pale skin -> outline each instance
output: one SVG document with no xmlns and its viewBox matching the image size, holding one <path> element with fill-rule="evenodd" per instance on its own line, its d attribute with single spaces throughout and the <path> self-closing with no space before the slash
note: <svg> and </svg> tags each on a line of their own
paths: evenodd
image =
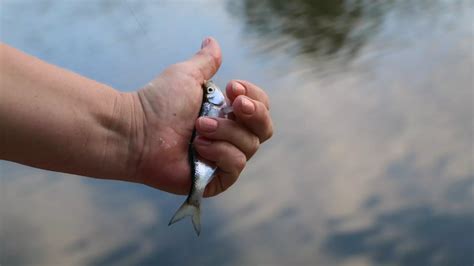
<svg viewBox="0 0 474 266">
<path fill-rule="evenodd" d="M 195 149 L 203 157 L 215 163 L 219 169 L 215 177 L 206 188 L 205 196 L 214 196 L 229 188 L 235 182 L 249 160 L 258 149 L 259 145 L 271 137 L 273 132 L 267 94 L 259 87 L 247 81 L 233 80 L 224 88 L 233 108 L 232 119 L 216 118 L 197 118 L 202 98 L 201 85 L 216 73 L 221 63 L 221 51 L 217 41 L 212 38 L 207 38 L 203 41 L 201 50 L 188 60 L 171 66 L 142 88 L 134 92 L 121 92 L 111 87 L 55 66 L 23 53 L 5 44 L 0 45 L 0 159 L 7 160 L 39 168 L 91 177 L 141 183 L 170 193 L 187 194 L 191 184 L 188 156 L 188 145 L 194 127 L 201 135 L 194 142 Z"/>
</svg>

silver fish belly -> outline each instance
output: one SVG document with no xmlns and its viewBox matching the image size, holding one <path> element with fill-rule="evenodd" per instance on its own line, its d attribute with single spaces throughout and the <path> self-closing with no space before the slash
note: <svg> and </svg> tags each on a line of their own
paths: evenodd
<svg viewBox="0 0 474 266">
<path fill-rule="evenodd" d="M 194 130 L 191 139 L 189 149 L 189 162 L 191 170 L 192 185 L 187 198 L 185 201 L 176 212 L 169 222 L 170 225 L 188 216 L 192 217 L 192 222 L 196 233 L 199 236 L 201 230 L 200 219 L 200 206 L 205 188 L 212 179 L 217 169 L 217 167 L 210 162 L 200 157 L 193 148 L 193 142 L 196 136 L 196 130 Z M 211 81 L 207 81 L 203 86 L 203 99 L 199 116 L 221 117 L 225 117 L 227 113 L 231 112 L 231 107 L 227 106 L 225 97 L 219 88 Z"/>
</svg>

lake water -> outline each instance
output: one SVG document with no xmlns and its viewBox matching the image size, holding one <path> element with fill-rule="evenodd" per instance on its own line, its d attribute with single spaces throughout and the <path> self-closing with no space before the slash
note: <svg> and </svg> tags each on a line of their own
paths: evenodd
<svg viewBox="0 0 474 266">
<path fill-rule="evenodd" d="M 140 88 L 169 65 L 187 58 L 196 52 L 204 36 L 215 36 L 223 50 L 223 65 L 214 80 L 222 86 L 232 78 L 247 79 L 263 87 L 270 96 L 276 134 L 248 164 L 237 184 L 222 195 L 203 201 L 201 237 L 196 237 L 188 220 L 169 227 L 166 223 L 184 198 L 135 184 L 97 180 L 40 170 L 7 162 L 0 162 L 0 265 L 363 265 L 473 265 L 474 261 L 474 128 L 474 3 L 468 0 L 368 1 L 361 0 L 233 1 L 45 1 L 4 1 L 0 3 L 1 40 L 37 57 L 125 91 Z"/>
</svg>

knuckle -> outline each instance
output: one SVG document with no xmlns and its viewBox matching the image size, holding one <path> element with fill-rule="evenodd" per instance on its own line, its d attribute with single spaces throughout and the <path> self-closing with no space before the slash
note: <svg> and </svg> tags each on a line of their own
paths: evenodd
<svg viewBox="0 0 474 266">
<path fill-rule="evenodd" d="M 271 119 L 268 111 L 267 111 L 259 117 L 262 122 L 259 124 L 263 127 L 260 128 L 264 129 L 260 132 L 263 132 L 261 140 L 264 141 L 272 137 L 273 135 L 273 128 L 272 121 Z"/>
<path fill-rule="evenodd" d="M 211 55 L 210 57 L 209 55 L 209 61 L 210 61 L 209 63 L 212 69 L 213 73 L 217 72 L 218 66 L 220 65 L 220 61 L 219 58 Z"/>
<path fill-rule="evenodd" d="M 201 80 L 204 75 L 202 71 L 198 68 L 194 67 L 191 67 L 189 72 L 188 72 L 191 77 L 195 80 Z"/>
<path fill-rule="evenodd" d="M 268 121 L 263 128 L 262 132 L 264 132 L 260 135 L 260 139 L 261 143 L 269 139 L 273 136 L 273 127 L 271 121 Z"/>
<path fill-rule="evenodd" d="M 273 135 L 273 128 L 271 124 L 268 126 L 268 127 L 267 131 L 265 135 L 265 140 L 266 140 L 270 139 Z"/>
<path fill-rule="evenodd" d="M 270 110 L 270 102 L 269 98 L 267 94 L 263 92 L 262 101 L 265 106 L 267 110 Z"/>
<path fill-rule="evenodd" d="M 256 137 L 252 137 L 251 151 L 251 155 L 252 155 L 258 150 L 260 145 L 260 141 L 258 137 L 254 136 Z"/>
<path fill-rule="evenodd" d="M 213 73 L 217 72 L 218 67 L 220 63 L 219 62 L 219 58 L 211 54 L 207 53 L 202 53 L 201 55 L 200 53 L 202 65 L 198 69 L 203 76 L 205 77 L 207 75 L 206 71 L 207 73 L 206 69 Z"/>
<path fill-rule="evenodd" d="M 180 69 L 185 70 L 185 71 L 191 78 L 195 80 L 199 80 L 201 79 L 203 75 L 201 69 L 200 70 L 197 66 L 187 63 L 183 63 L 183 67 Z"/>
<path fill-rule="evenodd" d="M 237 175 L 244 169 L 246 165 L 247 159 L 245 155 L 241 154 L 241 155 L 237 157 L 235 163 L 237 171 Z"/>
<path fill-rule="evenodd" d="M 268 111 L 267 105 L 265 103 L 261 101 L 257 101 L 258 106 L 259 104 L 258 108 L 260 112 L 262 117 L 265 118 L 267 117 L 269 112 Z"/>
<path fill-rule="evenodd" d="M 220 193 L 217 190 L 217 186 L 215 182 L 211 182 L 206 188 L 205 190 L 204 197 L 212 197 Z"/>
<path fill-rule="evenodd" d="M 273 135 L 274 130 L 273 129 L 273 125 L 270 121 L 268 129 L 268 135 L 267 133 L 268 138 L 271 138 Z"/>
</svg>

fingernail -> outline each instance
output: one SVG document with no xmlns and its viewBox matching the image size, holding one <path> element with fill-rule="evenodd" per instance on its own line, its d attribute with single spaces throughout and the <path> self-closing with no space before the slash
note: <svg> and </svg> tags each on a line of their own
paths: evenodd
<svg viewBox="0 0 474 266">
<path fill-rule="evenodd" d="M 207 132 L 212 132 L 216 130 L 218 126 L 218 124 L 217 120 L 205 117 L 201 117 L 198 122 L 201 130 Z"/>
<path fill-rule="evenodd" d="M 245 95 L 246 89 L 245 91 L 245 87 L 242 84 L 235 82 L 232 83 L 232 88 L 233 92 L 236 96 L 239 95 Z"/>
<path fill-rule="evenodd" d="M 255 106 L 249 99 L 243 98 L 242 99 L 242 111 L 246 114 L 252 114 L 255 110 Z"/>
<path fill-rule="evenodd" d="M 206 38 L 202 41 L 201 48 L 202 49 L 208 45 L 210 43 L 211 39 L 210 38 Z"/>
<path fill-rule="evenodd" d="M 197 144 L 200 145 L 207 145 L 205 146 L 212 144 L 212 141 L 204 137 L 198 137 L 197 140 Z"/>
</svg>

